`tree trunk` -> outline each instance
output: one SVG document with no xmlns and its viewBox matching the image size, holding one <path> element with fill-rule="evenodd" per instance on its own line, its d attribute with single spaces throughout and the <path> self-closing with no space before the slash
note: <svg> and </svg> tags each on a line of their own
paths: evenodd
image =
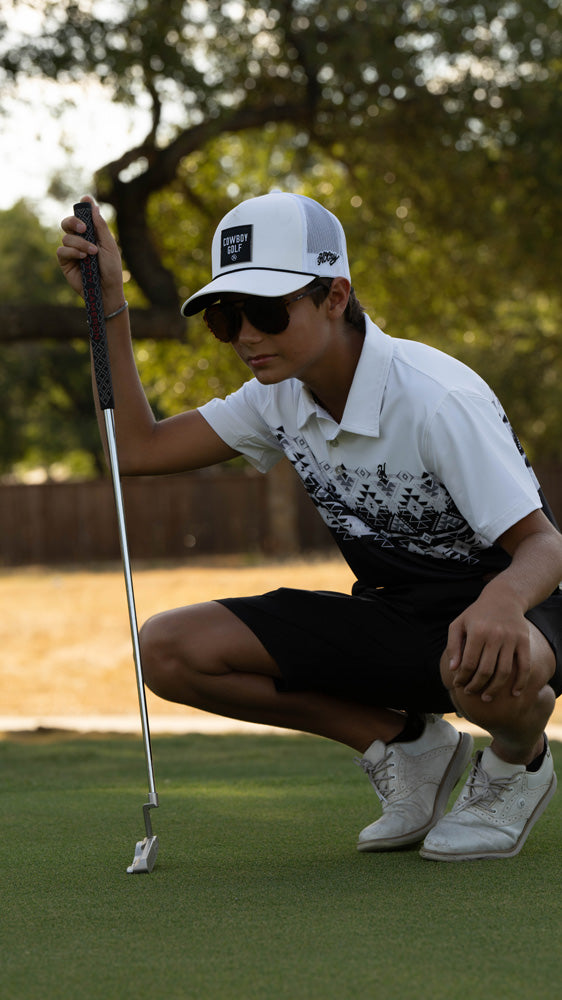
<svg viewBox="0 0 562 1000">
<path fill-rule="evenodd" d="M 152 304 L 163 309 L 174 309 L 179 302 L 173 275 L 162 263 L 158 249 L 152 239 L 147 217 L 147 207 L 150 196 L 174 182 L 181 160 L 219 135 L 260 128 L 271 122 L 289 121 L 311 127 L 314 111 L 309 100 L 301 104 L 273 103 L 259 107 L 244 107 L 184 130 L 167 147 L 157 147 L 152 136 L 134 150 L 128 151 L 123 157 L 104 166 L 96 175 L 96 198 L 114 206 L 121 249 L 128 268 L 137 283 Z M 125 168 L 140 160 L 146 160 L 148 165 L 144 171 L 128 182 L 120 181 L 120 175 Z"/>
</svg>

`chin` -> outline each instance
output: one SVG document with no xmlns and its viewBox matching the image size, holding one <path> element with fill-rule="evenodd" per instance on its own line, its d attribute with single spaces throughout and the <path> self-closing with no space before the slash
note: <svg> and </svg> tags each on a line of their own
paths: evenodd
<svg viewBox="0 0 562 1000">
<path fill-rule="evenodd" d="M 260 383 L 265 385 L 276 384 L 286 380 L 292 376 L 288 375 L 283 375 L 265 371 L 256 371 L 252 374 Z"/>
</svg>

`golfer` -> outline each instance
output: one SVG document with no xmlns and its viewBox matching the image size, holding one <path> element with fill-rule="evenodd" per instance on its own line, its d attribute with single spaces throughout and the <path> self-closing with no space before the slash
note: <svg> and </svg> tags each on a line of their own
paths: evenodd
<svg viewBox="0 0 562 1000">
<path fill-rule="evenodd" d="M 135 367 L 118 249 L 96 205 L 92 211 L 99 247 L 85 241 L 83 224 L 73 216 L 64 220 L 59 262 L 72 288 L 82 293 L 79 261 L 89 254 L 98 254 L 114 387 L 118 451 L 123 475 L 169 474 L 213 465 L 243 454 L 262 473 L 285 455 L 293 465 L 356 578 L 351 595 L 283 589 L 247 598 L 232 597 L 176 609 L 151 617 L 140 633 L 146 683 L 162 698 L 233 718 L 317 734 L 353 747 L 382 804 L 382 815 L 359 833 L 358 850 L 376 852 L 420 843 L 422 857 L 445 862 L 516 855 L 556 790 L 556 780 L 545 728 L 562 687 L 562 541 L 535 477 L 495 395 L 480 377 L 456 360 L 423 344 L 389 337 L 366 316 L 352 288 L 344 233 L 339 221 L 316 201 L 290 193 L 273 192 L 241 203 L 220 221 L 212 243 L 212 280 L 182 305 L 185 317 L 203 311 L 208 330 L 246 363 L 252 377 L 231 395 L 161 421 L 154 419 Z M 491 734 L 490 745 L 474 756 L 468 778 L 451 812 L 446 812 L 448 797 L 470 762 L 473 741 L 440 716 L 455 711 Z"/>
</svg>

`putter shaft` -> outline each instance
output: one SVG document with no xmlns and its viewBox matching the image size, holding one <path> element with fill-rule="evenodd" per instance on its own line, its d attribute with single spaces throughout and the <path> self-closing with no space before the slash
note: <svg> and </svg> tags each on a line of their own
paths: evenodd
<svg viewBox="0 0 562 1000">
<path fill-rule="evenodd" d="M 158 807 L 158 797 L 155 785 L 149 723 L 141 661 L 136 610 L 125 522 L 125 518 L 116 444 L 114 416 L 113 408 L 103 410 L 107 438 L 111 472 L 114 492 L 125 582 L 129 618 L 141 721 L 147 768 L 149 795 L 148 808 Z M 144 806 L 145 823 L 149 822 L 148 809 Z M 147 837 L 152 836 L 152 830 L 147 828 Z"/>
<path fill-rule="evenodd" d="M 146 836 L 143 840 L 137 843 L 133 862 L 127 869 L 128 874 L 149 873 L 153 870 L 159 846 L 157 837 L 153 835 L 150 810 L 158 807 L 158 797 L 155 786 L 150 731 L 141 659 L 136 610 L 128 545 L 123 501 L 116 444 L 115 424 L 113 408 L 103 410 L 114 493 L 125 582 L 128 610 L 142 731 L 145 753 L 149 791 L 148 802 L 143 805 L 143 812 Z"/>
</svg>

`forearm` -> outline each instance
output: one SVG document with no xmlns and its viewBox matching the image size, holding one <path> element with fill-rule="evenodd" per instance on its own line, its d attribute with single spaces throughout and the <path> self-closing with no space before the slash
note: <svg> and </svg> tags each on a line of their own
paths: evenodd
<svg viewBox="0 0 562 1000">
<path fill-rule="evenodd" d="M 141 383 L 135 361 L 127 309 L 120 311 L 124 301 L 121 258 L 117 245 L 96 205 L 92 203 L 92 211 L 97 237 L 97 244 L 89 243 L 84 236 L 85 224 L 74 216 L 64 219 L 62 225 L 65 235 L 57 254 L 62 271 L 72 288 L 83 297 L 83 287 L 80 263 L 87 255 L 97 255 L 100 269 L 104 316 L 118 311 L 118 315 L 107 321 L 107 339 L 113 391 L 117 446 L 121 472 L 126 475 L 165 474 L 196 469 L 226 461 L 237 455 L 212 429 L 197 410 L 188 411 L 156 422 Z M 94 396 L 101 436 L 107 453 L 105 421 L 100 409 L 94 378 Z"/>
<path fill-rule="evenodd" d="M 139 458 L 154 430 L 155 420 L 138 375 L 131 338 L 128 311 L 124 312 L 107 323 L 107 341 L 113 390 L 116 437 L 121 469 L 124 474 L 135 472 L 140 463 Z M 104 416 L 100 408 L 94 370 L 92 362 L 92 379 L 95 408 L 101 438 L 106 456 L 108 458 Z"/>
<path fill-rule="evenodd" d="M 488 597 L 506 595 L 518 606 L 523 614 L 543 601 L 553 592 L 562 580 L 562 536 L 546 519 L 541 512 L 535 512 L 534 517 L 538 525 L 537 529 L 518 538 L 516 529 L 507 533 L 499 541 L 511 556 L 511 564 L 487 585 L 484 592 Z"/>
<path fill-rule="evenodd" d="M 511 556 L 511 564 L 487 584 L 476 601 L 451 623 L 445 655 L 446 668 L 453 678 L 453 688 L 469 695 L 479 694 L 483 701 L 491 702 L 508 683 L 513 697 L 520 696 L 528 685 L 533 666 L 531 632 L 524 614 L 544 600 L 555 590 L 562 577 L 562 537 L 546 518 L 542 511 L 536 510 L 514 526 L 498 540 Z"/>
</svg>

